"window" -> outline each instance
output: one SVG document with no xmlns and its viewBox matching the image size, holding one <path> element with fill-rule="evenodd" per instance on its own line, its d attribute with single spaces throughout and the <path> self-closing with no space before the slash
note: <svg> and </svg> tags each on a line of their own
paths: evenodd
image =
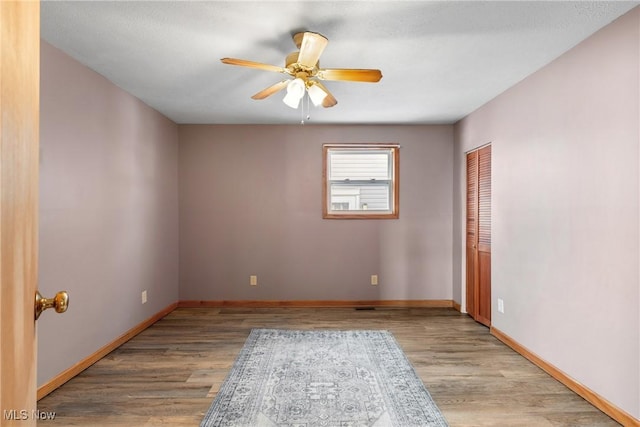
<svg viewBox="0 0 640 427">
<path fill-rule="evenodd" d="M 323 149 L 323 218 L 337 218 L 394 219 L 399 217 L 399 145 L 393 144 L 359 144 L 355 145 L 335 144 L 324 144 Z"/>
</svg>

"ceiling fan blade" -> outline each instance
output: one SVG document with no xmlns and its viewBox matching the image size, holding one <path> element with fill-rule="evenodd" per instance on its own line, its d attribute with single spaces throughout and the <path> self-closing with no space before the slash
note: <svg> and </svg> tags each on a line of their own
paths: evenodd
<svg viewBox="0 0 640 427">
<path fill-rule="evenodd" d="M 317 74 L 316 77 L 323 80 L 342 81 L 371 82 L 378 82 L 382 77 L 381 71 L 376 69 L 320 69 Z"/>
<path fill-rule="evenodd" d="M 241 66 L 259 69 L 263 70 L 276 72 L 283 73 L 289 73 L 285 68 L 267 64 L 252 61 L 233 58 L 222 58 L 221 62 L 225 64 Z"/>
<path fill-rule="evenodd" d="M 305 32 L 300 47 L 300 51 L 297 62 L 302 65 L 308 67 L 314 67 L 318 62 L 320 56 L 328 43 L 328 39 L 320 34 L 311 32 Z"/>
<path fill-rule="evenodd" d="M 288 86 L 289 80 L 284 80 L 273 85 L 255 94 L 250 98 L 257 100 L 263 99 L 274 94 Z"/>
<path fill-rule="evenodd" d="M 316 85 L 326 93 L 326 96 L 323 101 L 322 106 L 325 108 L 329 108 L 334 106 L 337 104 L 337 100 L 321 82 L 315 81 L 315 85 Z"/>
</svg>

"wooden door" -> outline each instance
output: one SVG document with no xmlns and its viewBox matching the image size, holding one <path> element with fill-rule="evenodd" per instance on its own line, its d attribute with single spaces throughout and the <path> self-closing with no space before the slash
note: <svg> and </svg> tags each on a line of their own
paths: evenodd
<svg viewBox="0 0 640 427">
<path fill-rule="evenodd" d="M 36 426 L 36 333 L 34 317 L 34 303 L 37 280 L 38 224 L 37 216 L 39 153 L 39 80 L 40 6 L 37 1 L 0 1 L 0 40 L 1 48 L 0 71 L 0 283 L 0 425 Z"/>
<path fill-rule="evenodd" d="M 477 314 L 477 305 L 476 298 L 477 292 L 476 285 L 478 281 L 477 276 L 478 271 L 476 267 L 478 263 L 477 256 L 478 210 L 478 152 L 474 151 L 467 154 L 467 196 L 466 219 L 466 289 L 466 309 L 468 314 L 475 319 Z"/>
<path fill-rule="evenodd" d="M 467 287 L 466 291 L 467 303 L 467 313 L 477 321 L 488 326 L 491 324 L 491 146 L 489 145 L 467 154 L 467 218 L 466 223 Z"/>
</svg>

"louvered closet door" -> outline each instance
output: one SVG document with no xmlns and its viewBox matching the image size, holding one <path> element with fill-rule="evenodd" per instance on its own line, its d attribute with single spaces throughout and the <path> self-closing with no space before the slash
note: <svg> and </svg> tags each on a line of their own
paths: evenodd
<svg viewBox="0 0 640 427">
<path fill-rule="evenodd" d="M 467 155 L 467 293 L 467 311 L 477 321 L 488 326 L 491 324 L 491 146 L 486 146 Z"/>
<path fill-rule="evenodd" d="M 486 146 L 478 151 L 478 162 L 479 166 L 478 181 L 478 243 L 477 247 L 478 265 L 477 264 L 478 274 L 477 313 L 476 320 L 488 326 L 491 324 L 491 146 Z"/>
<path fill-rule="evenodd" d="M 471 317 L 476 318 L 476 302 L 477 264 L 477 248 L 478 216 L 478 151 L 467 153 L 467 187 L 466 230 L 466 282 L 467 286 L 466 293 L 466 306 L 467 312 Z"/>
</svg>

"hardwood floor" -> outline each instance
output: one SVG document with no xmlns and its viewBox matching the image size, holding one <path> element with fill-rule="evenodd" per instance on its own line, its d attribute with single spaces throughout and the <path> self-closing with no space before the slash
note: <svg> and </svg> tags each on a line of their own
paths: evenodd
<svg viewBox="0 0 640 427">
<path fill-rule="evenodd" d="M 357 310 L 346 308 L 250 308 L 179 308 L 37 403 L 42 412 L 56 411 L 56 419 L 38 422 L 44 426 L 198 426 L 252 328 L 323 329 L 387 329 L 393 333 L 451 426 L 618 426 L 616 422 L 490 335 L 488 329 L 454 310 L 443 308 Z"/>
</svg>

